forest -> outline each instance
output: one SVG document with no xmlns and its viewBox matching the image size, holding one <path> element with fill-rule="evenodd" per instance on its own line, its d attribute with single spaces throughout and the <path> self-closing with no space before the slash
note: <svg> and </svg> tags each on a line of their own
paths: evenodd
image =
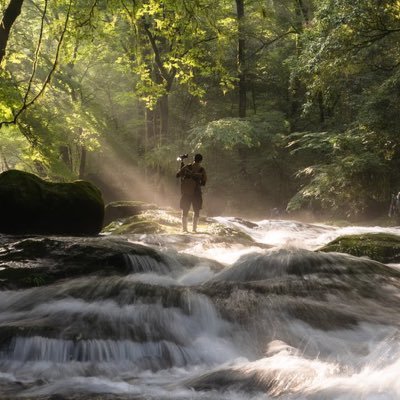
<svg viewBox="0 0 400 400">
<path fill-rule="evenodd" d="M 210 215 L 242 213 L 248 215 L 269 218 L 273 209 L 281 214 L 354 220 L 386 216 L 392 194 L 400 191 L 400 0 L 29 0 L 0 0 L 0 170 L 19 169 L 31 172 L 49 180 L 65 182 L 80 179 L 92 181 L 100 187 L 106 200 L 140 200 L 178 207 L 179 188 L 175 176 L 178 155 L 202 153 L 209 180 L 205 192 L 205 212 Z"/>
</svg>

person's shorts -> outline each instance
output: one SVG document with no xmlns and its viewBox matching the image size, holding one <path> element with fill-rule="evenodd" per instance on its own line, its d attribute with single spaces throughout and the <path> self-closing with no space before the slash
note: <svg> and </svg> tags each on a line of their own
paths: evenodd
<svg viewBox="0 0 400 400">
<path fill-rule="evenodd" d="M 180 201 L 180 207 L 183 211 L 187 211 L 189 210 L 192 205 L 193 207 L 193 211 L 199 211 L 202 207 L 203 200 L 202 199 L 202 194 L 197 194 L 199 193 L 192 195 L 183 194 Z"/>
</svg>

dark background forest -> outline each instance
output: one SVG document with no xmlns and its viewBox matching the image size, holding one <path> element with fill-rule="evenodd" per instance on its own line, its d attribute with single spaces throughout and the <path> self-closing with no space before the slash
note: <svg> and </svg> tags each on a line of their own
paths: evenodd
<svg viewBox="0 0 400 400">
<path fill-rule="evenodd" d="M 178 207 L 179 185 L 174 175 L 180 163 L 175 159 L 181 153 L 202 153 L 209 180 L 205 193 L 205 214 L 239 214 L 268 219 L 274 208 L 287 215 L 358 220 L 386 215 L 392 193 L 400 190 L 400 0 L 85 0 L 0 0 L 2 24 L 0 29 L 0 171 L 14 168 L 26 170 L 55 181 L 86 179 L 94 182 L 102 189 L 105 200 L 140 200 Z"/>
</svg>

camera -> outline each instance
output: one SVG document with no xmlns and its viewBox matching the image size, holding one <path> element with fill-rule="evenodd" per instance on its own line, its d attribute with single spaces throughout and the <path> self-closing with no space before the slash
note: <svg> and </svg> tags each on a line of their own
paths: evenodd
<svg viewBox="0 0 400 400">
<path fill-rule="evenodd" d="M 183 155 L 179 155 L 177 158 L 177 161 L 181 161 L 181 163 L 184 159 L 188 158 L 188 154 L 181 154 Z"/>
</svg>

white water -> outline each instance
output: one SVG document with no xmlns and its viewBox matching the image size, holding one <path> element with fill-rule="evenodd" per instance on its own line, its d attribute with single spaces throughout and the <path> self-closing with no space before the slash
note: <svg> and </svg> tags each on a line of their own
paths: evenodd
<svg viewBox="0 0 400 400">
<path fill-rule="evenodd" d="M 241 318 L 230 321 L 219 313 L 213 301 L 193 288 L 216 277 L 218 272 L 203 260 L 194 268 L 173 271 L 166 265 L 146 256 L 130 256 L 130 262 L 142 263 L 142 273 L 120 277 L 76 278 L 44 287 L 12 291 L 0 291 L 0 328 L 12 329 L 12 338 L 0 353 L 0 399 L 3 393 L 25 397 L 84 394 L 112 394 L 143 399 L 225 399 L 240 400 L 251 399 L 324 400 L 396 400 L 400 399 L 400 382 L 398 378 L 400 367 L 400 321 L 396 300 L 400 295 L 396 286 L 387 285 L 379 289 L 386 298 L 377 305 L 374 298 L 353 296 L 350 290 L 348 299 L 335 290 L 321 288 L 321 296 L 305 299 L 290 294 L 258 296 L 254 291 L 238 288 L 229 299 L 232 310 Z M 387 232 L 400 234 L 400 228 L 358 227 L 336 228 L 331 226 L 304 224 L 293 221 L 259 221 L 256 229 L 248 228 L 233 219 L 221 218 L 219 222 L 240 229 L 260 243 L 281 247 L 315 249 L 342 234 L 373 232 Z M 222 261 L 229 268 L 240 256 L 254 252 L 266 254 L 262 247 L 199 242 L 186 248 L 183 252 Z M 362 316 L 359 323 L 325 329 L 296 318 L 285 305 L 302 304 L 312 313 L 328 312 L 335 309 Z M 156 293 L 135 294 L 138 283 L 157 288 Z M 221 298 L 219 305 L 223 308 L 225 299 Z M 365 275 L 360 280 L 371 278 Z"/>
<path fill-rule="evenodd" d="M 400 227 L 382 227 L 376 226 L 372 227 L 355 226 L 337 227 L 321 224 L 304 223 L 296 221 L 284 220 L 264 220 L 255 222 L 259 226 L 253 229 L 249 228 L 232 218 L 222 217 L 216 219 L 221 223 L 241 230 L 249 235 L 257 242 L 277 246 L 291 246 L 313 250 L 324 245 L 338 237 L 344 235 L 348 235 L 370 233 L 387 233 L 400 235 Z"/>
<path fill-rule="evenodd" d="M 216 217 L 215 220 L 222 224 L 242 231 L 250 236 L 255 242 L 278 247 L 292 247 L 313 250 L 315 250 L 340 236 L 345 235 L 371 233 L 387 233 L 400 235 L 400 227 L 381 227 L 377 226 L 371 227 L 355 226 L 341 227 L 337 227 L 321 224 L 309 224 L 296 221 L 284 220 L 268 220 L 256 221 L 257 227 L 253 228 L 247 227 L 234 218 L 226 217 Z M 207 257 L 218 261 L 227 265 L 230 265 L 239 259 L 243 255 L 254 252 L 263 252 L 262 248 L 255 246 L 249 246 L 225 244 L 206 243 L 199 241 L 199 243 L 183 251 L 201 257 Z"/>
</svg>

